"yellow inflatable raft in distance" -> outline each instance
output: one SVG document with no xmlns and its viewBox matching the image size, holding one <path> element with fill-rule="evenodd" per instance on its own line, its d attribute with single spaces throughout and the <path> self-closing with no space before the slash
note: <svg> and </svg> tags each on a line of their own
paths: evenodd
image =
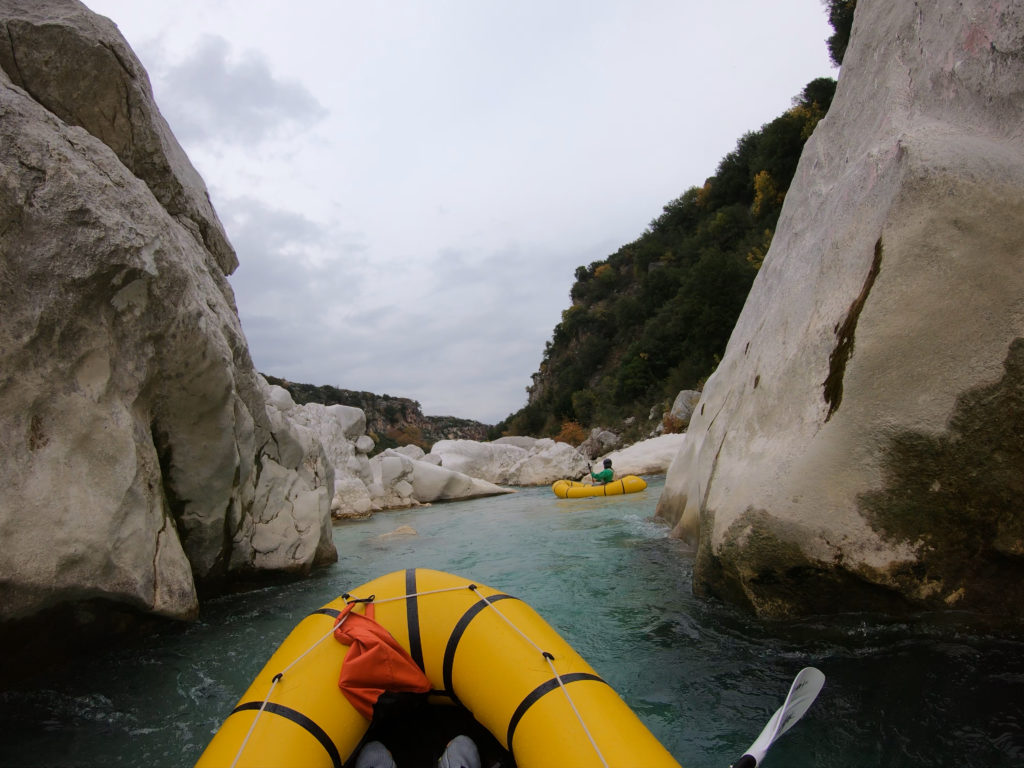
<svg viewBox="0 0 1024 768">
<path fill-rule="evenodd" d="M 646 482 L 640 477 L 633 475 L 629 475 L 606 484 L 591 485 L 564 479 L 555 481 L 551 489 L 558 498 L 580 498 L 598 496 L 607 496 L 627 494 L 642 491 L 647 487 Z"/>
<path fill-rule="evenodd" d="M 627 768 L 680 768 L 678 764 L 609 685 L 525 602 L 455 575 L 427 569 L 409 569 L 380 577 L 337 599 L 303 619 L 270 658 L 200 757 L 197 768 L 274 766 L 278 768 L 323 766 L 337 768 L 350 764 L 370 724 L 342 695 L 337 683 L 348 647 L 334 639 L 334 624 L 350 599 L 374 597 L 374 619 L 386 628 L 426 674 L 433 688 L 470 712 L 513 757 L 517 768 L 550 768 L 556 766 Z"/>
</svg>

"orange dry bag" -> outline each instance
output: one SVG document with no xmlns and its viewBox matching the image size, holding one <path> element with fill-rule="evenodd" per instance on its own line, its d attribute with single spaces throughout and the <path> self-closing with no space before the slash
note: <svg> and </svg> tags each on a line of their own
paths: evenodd
<svg viewBox="0 0 1024 768">
<path fill-rule="evenodd" d="M 374 705 L 384 692 L 426 693 L 432 689 L 431 683 L 406 651 L 385 628 L 372 619 L 352 612 L 355 603 L 349 603 L 339 615 L 334 634 L 337 641 L 350 646 L 344 659 L 338 684 L 343 694 L 356 710 L 368 720 L 372 720 Z"/>
</svg>

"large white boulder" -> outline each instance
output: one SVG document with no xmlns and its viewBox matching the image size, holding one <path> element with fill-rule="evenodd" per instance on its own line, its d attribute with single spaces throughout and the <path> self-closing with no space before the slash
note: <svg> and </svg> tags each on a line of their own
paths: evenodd
<svg viewBox="0 0 1024 768">
<path fill-rule="evenodd" d="M 267 569 L 301 572 L 336 558 L 329 521 L 331 471 L 318 441 L 272 414 L 249 355 L 226 274 L 238 264 L 200 180 L 156 108 L 144 70 L 113 24 L 76 2 L 5 0 L 0 6 L 0 301 L 4 317 L 0 329 L 0 540 L 0 620 L 18 619 L 66 602 L 101 599 L 180 619 L 198 612 L 197 583 L 213 588 L 234 572 Z"/>
<path fill-rule="evenodd" d="M 440 457 L 442 466 L 447 469 L 498 484 L 510 484 L 514 470 L 528 455 L 528 449 L 513 444 L 492 442 L 486 443 L 468 440 L 442 440 L 435 443 L 431 449 L 431 454 Z"/>
<path fill-rule="evenodd" d="M 368 487 L 369 492 L 375 506 L 384 509 L 399 509 L 420 505 L 414 494 L 414 461 L 406 456 L 393 452 L 386 451 L 369 460 L 374 480 Z"/>
<path fill-rule="evenodd" d="M 321 404 L 311 403 L 296 405 L 287 390 L 279 386 L 266 384 L 270 393 L 270 401 L 285 417 L 309 430 L 317 436 L 332 467 L 345 467 L 356 454 L 355 440 L 362 436 L 365 431 L 365 416 L 361 409 L 340 405 L 325 406 Z"/>
<path fill-rule="evenodd" d="M 258 514 L 242 518 L 242 529 L 236 534 L 231 564 L 235 569 L 247 568 L 294 571 L 296 562 L 310 562 L 323 542 L 333 541 L 330 510 L 334 478 L 333 466 L 315 431 L 293 420 L 295 410 L 280 411 L 276 406 L 281 401 L 270 396 L 270 386 L 259 376 L 267 402 L 267 412 L 274 437 L 273 452 L 264 459 L 254 493 Z"/>
<path fill-rule="evenodd" d="M 1024 216 L 1024 4 L 969 0 L 861 0 L 832 108 L 805 147 L 772 243 L 717 371 L 707 382 L 682 449 L 671 468 L 657 511 L 698 548 L 694 577 L 696 591 L 740 602 L 765 615 L 864 609 L 898 610 L 953 607 L 1017 615 L 1024 609 L 1024 512 L 1024 453 L 1018 432 L 1024 420 L 1024 249 L 1020 232 Z"/>
<path fill-rule="evenodd" d="M 524 486 L 549 485 L 558 479 L 579 477 L 586 471 L 587 463 L 585 457 L 569 444 L 547 439 L 541 439 L 520 463 L 514 467 L 509 484 Z"/>
<path fill-rule="evenodd" d="M 585 441 L 579 445 L 577 450 L 588 459 L 595 459 L 617 448 L 621 445 L 622 441 L 621 437 L 615 433 L 595 426 Z"/>
<path fill-rule="evenodd" d="M 673 402 L 669 411 L 669 416 L 681 427 L 688 427 L 694 411 L 700 399 L 701 395 L 700 391 L 688 390 L 683 390 L 678 393 Z"/>
<path fill-rule="evenodd" d="M 539 438 L 527 436 L 506 436 L 490 441 L 494 445 L 511 445 L 528 451 L 534 448 Z"/>
<path fill-rule="evenodd" d="M 484 480 L 473 478 L 461 473 L 448 470 L 425 461 L 413 461 L 413 495 L 420 502 L 463 500 L 512 493 L 511 489 L 502 487 Z"/>
<path fill-rule="evenodd" d="M 388 449 L 370 460 L 373 469 L 375 483 L 371 485 L 371 494 L 375 504 L 382 508 L 410 506 L 419 503 L 460 500 L 511 493 L 510 489 L 436 465 L 429 461 L 413 459 L 400 449 Z M 422 455 L 422 450 L 412 452 Z"/>
<path fill-rule="evenodd" d="M 549 484 L 560 478 L 581 476 L 586 470 L 587 460 L 572 446 L 549 439 L 521 438 L 516 439 L 502 438 L 496 441 L 485 443 L 467 440 L 446 440 L 435 443 L 430 453 L 441 457 L 441 465 L 446 468 L 496 484 L 528 486 Z"/>
<path fill-rule="evenodd" d="M 0 47 L 0 67 L 15 85 L 24 89 L 48 114 L 69 126 L 79 126 L 113 152 L 122 167 L 145 184 L 161 208 L 201 243 L 206 256 L 221 274 L 231 274 L 238 266 L 237 257 L 211 204 L 206 186 L 162 117 L 153 98 L 148 75 L 114 24 L 74 0 L 4 0 L 0 15 L 5 41 Z"/>
<path fill-rule="evenodd" d="M 356 477 L 349 475 L 345 475 L 335 480 L 335 492 L 331 507 L 332 516 L 336 518 L 359 518 L 368 516 L 376 509 L 366 484 Z"/>
<path fill-rule="evenodd" d="M 596 459 L 592 464 L 596 472 L 603 464 L 605 458 L 612 460 L 616 478 L 627 474 L 642 475 L 652 475 L 665 474 L 674 459 L 678 455 L 686 437 L 685 432 L 676 434 L 666 434 L 645 440 L 606 454 Z"/>
<path fill-rule="evenodd" d="M 414 460 L 421 460 L 425 457 L 425 453 L 423 449 L 416 445 L 411 444 L 392 449 L 397 453 Z"/>
</svg>

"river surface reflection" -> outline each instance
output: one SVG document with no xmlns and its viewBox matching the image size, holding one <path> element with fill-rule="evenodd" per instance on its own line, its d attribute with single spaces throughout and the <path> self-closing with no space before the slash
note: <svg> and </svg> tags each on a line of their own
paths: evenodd
<svg viewBox="0 0 1024 768">
<path fill-rule="evenodd" d="M 691 592 L 691 558 L 652 517 L 664 480 L 651 477 L 647 491 L 622 498 L 559 500 L 546 488 L 525 490 L 513 495 L 377 515 L 369 520 L 335 526 L 340 561 L 309 579 L 207 601 L 197 624 L 170 627 L 129 647 L 116 647 L 73 670 L 8 686 L 0 692 L 0 766 L 190 766 L 276 646 L 303 616 L 338 595 L 384 573 L 413 566 L 454 572 L 525 599 L 553 625 L 624 698 L 684 767 L 725 768 L 747 748 L 783 699 L 794 676 L 803 666 L 818 666 L 828 679 L 812 710 L 769 752 L 764 768 L 825 768 L 928 765 L 995 767 L 1024 766 L 1024 639 L 965 629 L 938 616 L 896 621 L 863 614 L 765 624 L 719 602 L 695 599 Z M 378 538 L 406 524 L 417 534 Z"/>
</svg>

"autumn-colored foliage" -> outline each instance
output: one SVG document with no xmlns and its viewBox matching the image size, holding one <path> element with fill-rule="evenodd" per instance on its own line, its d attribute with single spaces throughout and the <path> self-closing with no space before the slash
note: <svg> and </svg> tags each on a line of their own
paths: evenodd
<svg viewBox="0 0 1024 768">
<path fill-rule="evenodd" d="M 577 421 L 564 421 L 560 431 L 554 438 L 556 442 L 567 443 L 575 447 L 580 445 L 587 438 L 587 432 Z"/>
<path fill-rule="evenodd" d="M 430 443 L 425 440 L 420 428 L 409 425 L 404 425 L 400 427 L 391 427 L 386 432 L 386 437 L 395 442 L 398 446 L 411 445 L 417 445 L 425 451 L 430 450 Z"/>
<path fill-rule="evenodd" d="M 671 413 L 666 413 L 662 420 L 663 434 L 674 434 L 684 432 L 686 431 L 683 421 L 671 415 Z"/>
<path fill-rule="evenodd" d="M 755 195 L 751 210 L 754 216 L 759 216 L 781 206 L 785 196 L 777 187 L 769 172 L 763 169 L 756 174 L 754 180 L 754 189 Z"/>
<path fill-rule="evenodd" d="M 747 254 L 746 259 L 755 269 L 760 269 L 771 244 L 774 233 L 772 229 L 764 229 L 762 242 L 753 244 Z"/>
</svg>

